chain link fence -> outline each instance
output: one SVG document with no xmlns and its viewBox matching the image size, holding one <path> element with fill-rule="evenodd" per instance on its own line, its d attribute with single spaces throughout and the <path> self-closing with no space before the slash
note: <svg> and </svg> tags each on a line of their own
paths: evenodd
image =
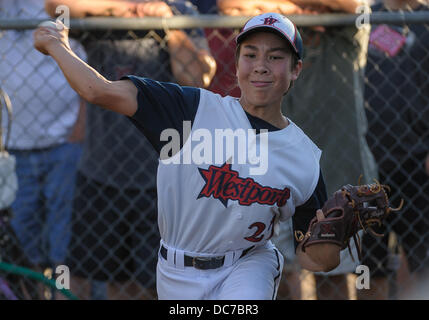
<svg viewBox="0 0 429 320">
<path fill-rule="evenodd" d="M 11 222 L 6 242 L 1 242 L 0 260 L 26 266 L 55 278 L 57 265 L 68 265 L 71 275 L 70 289 L 79 297 L 89 299 L 155 299 L 155 268 L 159 243 L 156 209 L 156 176 L 157 156 L 150 145 L 125 118 L 82 102 L 69 87 L 52 61 L 32 48 L 31 33 L 38 21 L 46 17 L 45 12 L 7 12 L 2 8 L 0 24 L 0 86 L 11 98 L 13 109 L 11 136 L 7 146 L 10 154 L 16 157 L 19 186 L 16 202 L 1 213 L 5 224 Z M 303 73 L 283 102 L 283 112 L 295 122 L 323 149 L 322 167 L 329 194 L 346 183 L 356 184 L 361 174 L 366 183 L 375 178 L 392 188 L 392 205 L 398 206 L 401 198 L 405 201 L 403 213 L 393 216 L 386 229 L 380 229 L 386 236 L 379 239 L 363 235 L 365 261 L 354 261 L 343 251 L 344 264 L 329 274 L 314 274 L 300 269 L 295 261 L 291 225 L 284 224 L 282 235 L 274 241 L 287 259 L 277 299 L 320 299 L 327 298 L 356 299 L 362 290 L 356 290 L 356 266 L 361 263 L 369 266 L 374 284 L 385 278 L 387 287 L 379 286 L 391 299 L 400 298 L 412 274 L 426 271 L 429 254 L 429 183 L 423 167 L 429 144 L 429 15 L 419 15 L 419 22 L 405 24 L 403 18 L 391 19 L 390 27 L 380 23 L 358 29 L 341 15 L 334 26 L 332 14 L 331 19 L 311 17 L 300 24 L 306 48 Z M 207 19 L 187 16 L 170 24 L 152 19 L 149 23 L 162 26 L 151 30 L 144 19 L 130 21 L 138 28 L 118 23 L 93 19 L 72 21 L 71 34 L 75 51 L 109 80 L 117 80 L 128 73 L 164 81 L 174 81 L 166 31 L 178 23 L 199 48 L 210 50 L 217 63 L 217 72 L 209 88 L 223 95 L 240 96 L 235 80 L 234 39 L 245 18 L 211 16 Z M 21 297 L 31 298 L 38 293 L 49 298 L 60 298 L 39 284 Z M 14 239 L 14 250 L 5 250 L 4 244 Z M 6 119 L 4 115 L 1 128 L 6 129 Z M 331 21 L 325 27 L 321 21 Z"/>
</svg>

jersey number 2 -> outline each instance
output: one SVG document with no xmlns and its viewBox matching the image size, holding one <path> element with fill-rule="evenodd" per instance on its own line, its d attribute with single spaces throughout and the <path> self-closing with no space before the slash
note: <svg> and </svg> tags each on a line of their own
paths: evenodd
<svg viewBox="0 0 429 320">
<path fill-rule="evenodd" d="M 256 228 L 256 230 L 254 234 L 248 237 L 245 237 L 244 239 L 251 242 L 257 242 L 261 241 L 264 237 L 263 233 L 262 235 L 260 234 L 264 232 L 266 225 L 262 222 L 255 222 L 248 227 L 249 229 Z M 267 240 L 268 240 L 272 237 L 274 232 L 274 228 L 273 226 L 275 217 L 273 217 L 269 226 L 269 230 L 271 227 L 271 231 L 270 235 Z"/>
</svg>

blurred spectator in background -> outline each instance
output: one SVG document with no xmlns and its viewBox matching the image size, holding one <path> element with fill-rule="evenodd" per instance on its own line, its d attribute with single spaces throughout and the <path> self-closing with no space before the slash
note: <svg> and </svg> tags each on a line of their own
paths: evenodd
<svg viewBox="0 0 429 320">
<path fill-rule="evenodd" d="M 206 28 L 204 31 L 211 51 L 214 55 L 217 63 L 217 67 L 216 72 L 209 88 L 210 90 L 223 96 L 229 95 L 235 97 L 240 97 L 241 93 L 238 87 L 235 75 L 236 71 L 235 66 L 235 61 L 230 57 L 235 51 L 235 40 L 236 34 L 233 29 L 227 28 Z M 203 1 L 197 0 L 191 0 L 201 14 L 220 14 L 216 0 L 207 0 Z"/>
<path fill-rule="evenodd" d="M 191 3 L 197 8 L 199 13 L 202 14 L 218 14 L 216 0 L 203 0 L 205 1 L 197 0 L 190 0 Z"/>
<path fill-rule="evenodd" d="M 305 55 L 303 61 L 302 81 L 295 85 L 283 101 L 283 110 L 288 117 L 301 126 L 323 151 L 321 165 L 329 195 L 346 184 L 357 184 L 360 174 L 363 174 L 362 184 L 370 182 L 377 176 L 376 165 L 365 139 L 367 124 L 364 111 L 363 92 L 364 72 L 369 34 L 369 27 L 365 26 L 358 30 L 354 25 L 343 27 L 320 27 L 306 28 L 301 31 L 304 43 Z M 249 16 L 264 12 L 275 11 L 285 15 L 296 14 L 315 14 L 340 12 L 353 14 L 362 5 L 367 5 L 367 1 L 353 0 L 293 0 L 289 1 L 275 0 L 268 1 L 218 0 L 217 4 L 221 13 L 236 16 Z M 354 261 L 344 249 L 341 253 L 341 264 L 330 273 L 316 273 L 316 291 L 318 299 L 349 299 L 349 294 L 346 274 L 355 272 L 358 261 Z M 280 237 L 272 239 L 285 256 L 286 262 L 284 281 L 279 289 L 279 298 L 283 292 L 290 292 L 292 298 L 299 298 L 299 288 L 294 259 L 292 226 L 286 223 L 282 225 Z M 213 53 L 217 56 L 217 52 L 212 48 Z M 287 281 L 291 284 L 287 290 Z M 352 247 L 354 253 L 354 243 Z"/>
<path fill-rule="evenodd" d="M 108 281 L 108 299 L 155 299 L 156 262 L 159 245 L 159 232 L 157 227 L 156 186 L 157 154 L 149 143 L 134 126 L 130 126 L 128 118 L 89 104 L 83 158 L 80 165 L 74 214 L 73 237 L 67 262 L 73 275 L 71 285 L 82 298 L 91 298 L 89 280 Z M 81 35 L 82 42 L 88 53 L 88 63 L 110 80 L 119 80 L 123 75 L 132 74 L 161 81 L 176 82 L 182 85 L 208 87 L 215 71 L 216 65 L 210 53 L 202 30 L 178 30 L 150 31 L 126 31 L 92 32 Z M 47 11 L 54 17 L 57 5 L 65 4 L 69 6 L 72 18 L 80 18 L 92 16 L 140 17 L 169 17 L 178 14 L 195 15 L 190 3 L 185 1 L 106 1 L 46 0 Z M 146 159 L 142 163 L 135 159 Z"/>
<path fill-rule="evenodd" d="M 10 96 L 14 112 L 9 147 L 9 152 L 16 157 L 16 168 L 19 189 L 12 207 L 13 215 L 11 224 L 25 253 L 36 271 L 42 271 L 47 268 L 53 268 L 64 263 L 67 249 L 70 239 L 70 225 L 77 164 L 81 155 L 81 147 L 83 112 L 79 113 L 80 98 L 69 86 L 60 69 L 52 60 L 33 49 L 32 30 L 22 31 L 9 30 L 0 32 L 0 85 Z M 48 17 L 44 11 L 44 0 L 0 0 L 0 17 L 19 19 L 42 19 Z M 73 48 L 84 59 L 83 48 L 78 48 L 76 42 L 72 43 Z M 5 127 L 7 117 L 4 117 L 2 127 Z"/>
<path fill-rule="evenodd" d="M 365 92 L 366 108 L 369 125 L 367 138 L 378 164 L 381 183 L 391 186 L 392 192 L 390 200 L 393 206 L 398 206 L 402 197 L 405 201 L 404 208 L 397 214 L 390 214 L 387 228 L 375 229 L 380 233 L 388 233 L 393 231 L 406 257 L 405 261 L 412 276 L 406 287 L 413 287 L 421 274 L 428 270 L 429 264 L 429 180 L 425 172 L 425 161 L 429 146 L 429 24 L 410 24 L 408 25 L 373 25 L 370 37 L 368 63 L 366 71 L 367 81 Z M 360 290 L 359 295 L 361 299 L 386 299 L 394 296 L 394 292 L 389 295 L 388 279 L 393 279 L 394 283 L 398 264 L 393 263 L 395 256 L 390 250 L 389 237 L 377 238 L 365 235 L 363 239 L 363 251 L 365 255 L 362 263 L 370 267 L 371 275 L 371 290 Z M 411 0 L 386 0 L 382 3 L 372 7 L 373 12 L 410 11 L 429 11 L 427 1 Z"/>
</svg>

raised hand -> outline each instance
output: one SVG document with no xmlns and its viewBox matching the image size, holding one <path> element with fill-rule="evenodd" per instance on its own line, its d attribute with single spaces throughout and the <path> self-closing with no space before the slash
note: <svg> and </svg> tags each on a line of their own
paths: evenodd
<svg viewBox="0 0 429 320">
<path fill-rule="evenodd" d="M 34 46 L 37 50 L 46 55 L 49 55 L 49 50 L 54 46 L 62 45 L 70 48 L 68 37 L 69 30 L 63 23 L 58 20 L 58 21 L 50 23 L 43 23 L 37 28 L 33 34 Z"/>
</svg>

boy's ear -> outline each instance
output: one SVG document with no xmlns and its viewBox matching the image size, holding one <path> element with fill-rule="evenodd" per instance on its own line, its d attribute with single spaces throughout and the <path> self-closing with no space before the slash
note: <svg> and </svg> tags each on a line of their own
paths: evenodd
<svg viewBox="0 0 429 320">
<path fill-rule="evenodd" d="M 292 81 L 293 81 L 297 80 L 302 70 L 303 63 L 302 60 L 298 60 L 298 61 L 294 68 L 292 72 Z"/>
</svg>

